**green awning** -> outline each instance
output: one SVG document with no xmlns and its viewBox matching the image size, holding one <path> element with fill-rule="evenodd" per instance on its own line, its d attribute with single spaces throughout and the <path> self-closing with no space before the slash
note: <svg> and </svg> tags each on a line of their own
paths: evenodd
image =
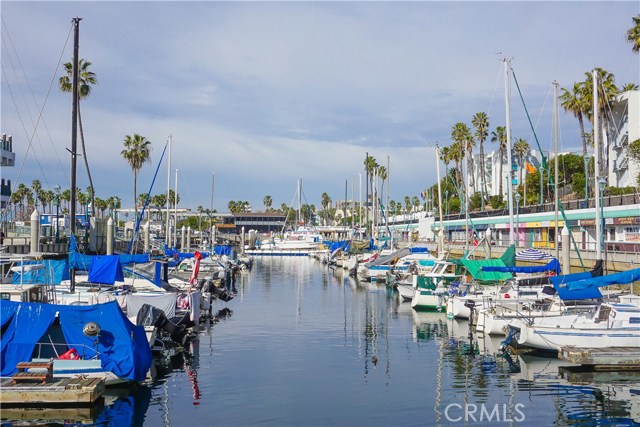
<svg viewBox="0 0 640 427">
<path fill-rule="evenodd" d="M 502 282 L 510 279 L 513 277 L 511 273 L 501 272 L 487 272 L 482 270 L 482 266 L 491 266 L 502 267 L 506 266 L 502 258 L 498 259 L 478 259 L 480 260 L 462 259 L 461 261 L 473 278 L 480 282 Z"/>
</svg>

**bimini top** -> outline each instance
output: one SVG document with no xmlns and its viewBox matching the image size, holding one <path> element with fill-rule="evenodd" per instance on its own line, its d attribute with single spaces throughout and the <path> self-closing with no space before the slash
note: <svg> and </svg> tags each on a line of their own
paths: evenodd
<svg viewBox="0 0 640 427">
<path fill-rule="evenodd" d="M 589 277 L 591 272 L 579 273 L 572 275 L 575 280 L 571 281 L 566 281 L 566 276 L 558 276 L 550 278 L 561 299 L 566 300 L 573 300 L 597 298 L 603 298 L 598 288 L 606 286 L 628 284 L 640 280 L 640 268 L 603 276 Z"/>
<path fill-rule="evenodd" d="M 88 351 L 84 357 L 93 358 L 97 352 L 102 368 L 113 373 L 119 377 L 134 381 L 143 381 L 152 363 L 151 350 L 145 334 L 144 328 L 134 325 L 124 314 L 116 301 L 93 305 L 80 306 L 2 301 L 0 308 L 0 325 L 2 333 L 0 341 L 0 376 L 10 376 L 17 371 L 16 366 L 19 362 L 30 361 L 38 342 L 49 343 L 49 329 L 57 318 L 67 346 L 77 348 L 81 346 L 95 351 Z M 97 336 L 88 336 L 83 333 L 84 326 L 90 322 L 96 322 L 101 328 Z"/>
<path fill-rule="evenodd" d="M 491 271 L 498 272 L 525 273 L 531 273 L 554 272 L 556 275 L 561 273 L 561 267 L 559 261 L 554 257 L 550 262 L 545 265 L 541 266 L 507 266 L 503 267 L 493 266 L 483 266 L 481 270 L 489 272 Z"/>
</svg>

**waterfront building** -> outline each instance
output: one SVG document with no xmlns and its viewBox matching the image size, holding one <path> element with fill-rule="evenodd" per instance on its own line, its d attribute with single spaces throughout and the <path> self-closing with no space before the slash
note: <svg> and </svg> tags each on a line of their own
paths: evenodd
<svg viewBox="0 0 640 427">
<path fill-rule="evenodd" d="M 607 165 L 606 181 L 608 186 L 617 187 L 629 187 L 637 185 L 640 166 L 629 157 L 629 144 L 640 137 L 640 90 L 624 92 L 618 95 L 611 105 L 606 131 L 602 142 L 605 154 L 604 160 Z M 508 191 L 507 184 L 510 180 L 506 152 L 500 159 L 500 150 L 495 150 L 484 154 L 485 177 L 488 196 L 499 196 L 500 180 L 502 180 L 503 197 L 506 197 Z M 469 175 L 468 184 L 470 195 L 481 190 L 481 158 L 479 153 L 475 153 Z M 539 151 L 531 149 L 524 160 L 536 169 L 540 168 L 542 156 Z M 524 164 L 520 165 L 520 159 L 513 154 L 512 159 L 513 177 L 519 185 L 520 170 L 522 170 L 522 180 L 525 175 Z M 544 152 L 548 162 L 555 157 L 554 153 Z M 528 141 L 531 146 L 535 146 L 535 141 Z M 502 173 L 500 176 L 500 163 L 502 163 Z M 558 155 L 570 154 L 565 152 Z M 578 155 L 583 156 L 581 151 Z M 587 154 L 592 157 L 592 153 Z"/>
<path fill-rule="evenodd" d="M 4 168 L 15 166 L 15 153 L 13 152 L 12 141 L 12 135 L 7 136 L 4 132 L 0 143 L 0 166 L 5 170 Z M 0 179 L 0 210 L 8 209 L 12 192 L 11 185 L 11 180 L 5 178 L 6 174 L 4 172 L 3 175 Z"/>
<path fill-rule="evenodd" d="M 608 167 L 608 186 L 619 187 L 637 186 L 640 172 L 640 166 L 629 157 L 629 147 L 630 143 L 640 138 L 640 91 L 626 91 L 617 96 L 611 108 L 611 118 L 609 122 L 608 156 L 609 160 Z"/>
</svg>

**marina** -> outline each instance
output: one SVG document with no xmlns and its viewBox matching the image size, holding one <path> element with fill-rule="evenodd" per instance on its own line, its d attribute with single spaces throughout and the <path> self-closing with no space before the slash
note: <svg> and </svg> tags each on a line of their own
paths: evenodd
<svg viewBox="0 0 640 427">
<path fill-rule="evenodd" d="M 189 7 L 168 2 L 137 4 L 63 4 L 10 2 L 3 6 L 3 97 L 0 153 L 0 427 L 78 425 L 155 427 L 184 426 L 426 426 L 475 425 L 640 426 L 640 89 L 634 69 L 621 60 L 640 53 L 640 15 L 626 4 L 562 6 L 560 36 L 546 27 L 534 40 L 541 45 L 557 44 L 543 65 L 526 57 L 541 48 L 503 34 L 520 33 L 526 19 L 546 21 L 548 5 L 431 3 L 223 4 L 205 1 Z M 430 40 L 457 40 L 451 27 L 474 31 L 478 38 L 441 49 Z M 573 21 L 587 22 L 599 20 L 584 34 L 585 52 L 568 43 L 578 31 Z M 296 175 L 296 190 L 290 205 L 280 200 Z M 66 36 L 58 18 L 73 11 Z M 487 83 L 492 72 L 498 72 L 493 93 Z M 114 17 L 126 31 L 112 31 Z M 504 111 L 492 104 L 503 97 Z M 487 17 L 475 31 L 480 13 Z"/>
<path fill-rule="evenodd" d="M 237 282 L 238 296 L 228 303 L 216 302 L 213 318 L 205 323 L 197 339 L 184 352 L 154 360 L 155 378 L 145 381 L 141 387 L 114 398 L 106 397 L 104 406 L 89 418 L 102 425 L 121 425 L 122 418 L 114 418 L 115 411 L 130 408 L 121 415 L 143 426 L 207 425 L 213 417 L 224 425 L 432 425 L 449 423 L 444 412 L 454 421 L 465 404 L 486 405 L 489 410 L 506 407 L 507 415 L 513 419 L 521 416 L 514 408 L 518 403 L 527 425 L 551 425 L 561 420 L 564 425 L 582 425 L 586 416 L 595 423 L 630 425 L 640 422 L 637 380 L 632 371 L 599 373 L 576 371 L 573 363 L 549 356 L 510 355 L 500 350 L 503 338 L 470 334 L 467 320 L 448 319 L 444 313 L 416 311 L 383 283 L 362 282 L 351 278 L 346 270 L 329 268 L 316 260 L 304 257 L 259 257 L 252 269 L 241 274 Z M 29 418 L 30 410 L 5 412 L 3 405 L 3 423 L 7 426 Z M 477 420 L 478 425 L 496 425 L 495 414 L 492 419 Z M 43 409 L 35 409 L 33 423 Z M 247 411 L 247 401 L 251 402 L 252 411 Z"/>
</svg>

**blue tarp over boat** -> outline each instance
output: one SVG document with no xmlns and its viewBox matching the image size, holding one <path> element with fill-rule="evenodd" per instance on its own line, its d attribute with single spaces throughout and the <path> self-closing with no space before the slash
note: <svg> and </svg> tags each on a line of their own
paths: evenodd
<svg viewBox="0 0 640 427">
<path fill-rule="evenodd" d="M 561 299 L 566 300 L 572 300 L 596 298 L 601 298 L 602 296 L 599 290 L 600 287 L 615 285 L 622 285 L 631 283 L 640 280 L 640 268 L 604 276 L 592 277 L 585 276 L 591 274 L 590 272 L 582 273 L 577 273 L 584 278 L 566 282 L 566 276 L 551 277 L 551 280 Z M 579 277 L 576 275 L 570 275 L 574 278 Z"/>
<path fill-rule="evenodd" d="M 0 343 L 0 375 L 9 376 L 15 373 L 17 363 L 32 360 L 37 342 L 48 343 L 47 332 L 57 318 L 68 347 L 84 346 L 97 351 L 103 369 L 113 372 L 117 376 L 130 380 L 143 381 L 152 363 L 151 351 L 143 328 L 132 324 L 122 311 L 116 301 L 93 305 L 82 306 L 2 301 L 0 308 L 0 325 L 2 333 Z M 96 322 L 101 328 L 98 339 L 83 334 L 83 326 L 90 322 Z M 90 351 L 84 356 L 91 359 L 95 354 Z"/>
<path fill-rule="evenodd" d="M 113 284 L 117 281 L 124 281 L 123 269 L 118 255 L 106 255 L 102 256 L 95 256 L 90 268 L 88 278 L 90 283 Z"/>
<path fill-rule="evenodd" d="M 44 268 L 40 270 L 25 271 L 25 273 L 15 272 L 12 278 L 12 283 L 15 284 L 25 283 L 36 284 L 60 284 L 62 280 L 67 280 L 70 278 L 69 273 L 69 264 L 67 259 L 59 260 L 47 259 L 49 260 L 33 261 L 25 261 L 21 264 L 28 265 L 35 265 L 42 264 Z"/>
<path fill-rule="evenodd" d="M 538 273 L 550 271 L 554 272 L 556 274 L 560 274 L 561 268 L 559 261 L 554 257 L 549 263 L 543 266 L 507 266 L 503 267 L 493 266 L 483 266 L 481 270 L 486 271 L 520 273 Z"/>
<path fill-rule="evenodd" d="M 78 252 L 77 240 L 75 236 L 71 234 L 69 244 L 69 268 L 75 268 L 79 270 L 89 271 L 91 267 L 92 262 L 96 255 L 86 255 Z M 150 261 L 150 257 L 149 254 L 122 254 L 116 255 L 120 258 L 120 262 L 123 266 L 136 263 L 145 263 Z"/>
</svg>

